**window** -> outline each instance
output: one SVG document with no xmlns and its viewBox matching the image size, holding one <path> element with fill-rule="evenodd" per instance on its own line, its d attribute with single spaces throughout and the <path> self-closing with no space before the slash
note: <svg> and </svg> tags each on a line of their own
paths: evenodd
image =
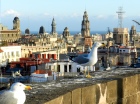
<svg viewBox="0 0 140 104">
<path fill-rule="evenodd" d="M 51 69 L 51 65 L 49 65 L 49 69 Z"/>
<path fill-rule="evenodd" d="M 71 65 L 69 65 L 69 72 L 71 72 Z"/>
<path fill-rule="evenodd" d="M 11 55 L 14 56 L 14 52 L 11 52 Z"/>
<path fill-rule="evenodd" d="M 8 58 L 10 58 L 10 53 L 8 51 Z"/>
<path fill-rule="evenodd" d="M 80 72 L 80 68 L 77 68 L 77 72 Z"/>
<path fill-rule="evenodd" d="M 64 72 L 67 72 L 67 65 L 64 65 Z"/>
<path fill-rule="evenodd" d="M 17 51 L 16 51 L 16 56 L 20 57 L 19 56 L 19 52 Z"/>
<path fill-rule="evenodd" d="M 57 65 L 57 72 L 60 72 L 60 65 Z"/>
</svg>

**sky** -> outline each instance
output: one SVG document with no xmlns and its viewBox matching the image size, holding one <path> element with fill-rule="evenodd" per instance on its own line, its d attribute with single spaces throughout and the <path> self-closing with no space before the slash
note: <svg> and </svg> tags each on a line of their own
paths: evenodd
<svg viewBox="0 0 140 104">
<path fill-rule="evenodd" d="M 32 31 L 39 31 L 40 26 L 44 26 L 46 32 L 52 31 L 51 30 L 51 26 L 52 20 L 54 17 L 56 24 L 56 31 L 64 31 L 64 27 L 68 27 L 69 31 L 81 31 L 81 24 L 83 17 L 84 11 L 86 10 L 87 11 L 90 23 L 90 30 L 93 31 L 107 31 L 108 26 L 111 30 L 119 26 L 118 23 L 118 16 L 116 12 L 117 12 L 119 7 L 123 7 L 123 11 L 125 12 L 123 15 L 123 24 L 122 26 L 130 29 L 132 25 L 136 26 L 136 30 L 140 30 L 140 26 L 139 26 L 133 21 L 132 20 L 140 21 L 140 8 L 139 3 L 140 5 L 140 0 L 0 0 L 0 21 L 3 25 L 8 27 L 8 29 L 12 29 L 13 27 L 13 20 L 15 16 L 18 16 L 20 20 L 20 26 L 22 31 L 26 31 L 24 30 L 28 28 Z"/>
</svg>

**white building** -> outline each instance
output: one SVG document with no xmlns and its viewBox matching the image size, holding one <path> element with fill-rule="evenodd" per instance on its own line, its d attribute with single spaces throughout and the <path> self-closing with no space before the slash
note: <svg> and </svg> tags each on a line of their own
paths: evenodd
<svg viewBox="0 0 140 104">
<path fill-rule="evenodd" d="M 0 47 L 1 50 L 3 51 L 1 56 L 0 56 L 3 62 L 7 60 L 8 58 L 9 62 L 14 61 L 19 61 L 19 58 L 21 58 L 21 46 L 3 46 L 5 47 Z"/>
<path fill-rule="evenodd" d="M 136 47 L 134 46 L 130 46 L 124 47 L 126 46 L 120 46 L 119 49 L 119 53 L 126 53 L 137 52 Z"/>
<path fill-rule="evenodd" d="M 2 63 L 3 59 L 2 60 L 3 50 L 0 49 L 0 63 Z"/>
<path fill-rule="evenodd" d="M 85 67 L 81 66 L 74 62 L 70 61 L 60 61 L 56 62 L 52 62 L 46 63 L 45 68 L 46 69 L 51 69 L 53 71 L 63 73 L 67 73 L 72 72 L 73 73 L 77 73 L 85 71 L 88 67 Z M 93 67 L 91 65 L 90 70 L 93 71 Z"/>
</svg>

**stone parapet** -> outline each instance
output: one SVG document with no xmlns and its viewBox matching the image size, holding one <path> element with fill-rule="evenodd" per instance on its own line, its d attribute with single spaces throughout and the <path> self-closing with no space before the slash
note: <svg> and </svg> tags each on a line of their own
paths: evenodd
<svg viewBox="0 0 140 104">
<path fill-rule="evenodd" d="M 139 81 L 140 77 L 140 74 L 136 74 L 136 75 L 120 78 L 114 79 L 116 80 L 109 81 L 102 83 L 98 83 L 98 84 L 76 89 L 61 96 L 46 103 L 44 104 L 140 104 L 139 100 L 140 98 L 140 91 L 139 93 L 140 87 Z"/>
<path fill-rule="evenodd" d="M 94 77 L 90 79 L 86 78 L 78 78 L 64 79 L 47 83 L 42 83 L 38 84 L 38 83 L 29 84 L 33 89 L 29 92 L 25 92 L 27 95 L 27 99 L 25 103 L 26 104 L 140 104 L 140 100 L 139 102 L 140 96 L 140 69 L 132 68 L 119 68 L 115 70 L 106 71 L 102 71 L 100 72 L 96 71 L 90 75 Z"/>
</svg>

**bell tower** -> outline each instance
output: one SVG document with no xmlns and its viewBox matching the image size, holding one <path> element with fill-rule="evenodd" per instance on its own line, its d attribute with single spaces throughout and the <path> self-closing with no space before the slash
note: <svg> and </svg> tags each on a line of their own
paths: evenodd
<svg viewBox="0 0 140 104">
<path fill-rule="evenodd" d="M 133 40 L 136 35 L 137 35 L 135 26 L 132 26 L 130 32 L 130 41 L 135 41 Z"/>
<path fill-rule="evenodd" d="M 13 21 L 13 29 L 16 30 L 20 30 L 20 21 L 18 17 L 15 17 Z"/>
<path fill-rule="evenodd" d="M 56 33 L 56 24 L 54 18 L 53 18 L 51 26 L 52 26 L 51 35 L 52 33 L 52 35 Z"/>
<path fill-rule="evenodd" d="M 89 29 L 90 24 L 88 19 L 88 15 L 86 11 L 85 10 L 83 17 L 82 24 L 81 33 L 83 37 L 90 36 L 90 27 Z"/>
</svg>

